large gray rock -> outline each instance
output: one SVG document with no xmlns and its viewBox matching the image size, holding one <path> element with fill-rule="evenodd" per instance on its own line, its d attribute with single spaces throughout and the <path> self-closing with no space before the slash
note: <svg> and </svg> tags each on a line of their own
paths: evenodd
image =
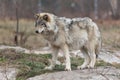
<svg viewBox="0 0 120 80">
<path fill-rule="evenodd" d="M 117 69 L 112 67 L 108 67 L 104 68 L 105 67 L 100 67 L 96 69 L 91 69 L 79 70 L 69 71 L 65 71 L 50 73 L 46 73 L 42 75 L 37 76 L 27 79 L 28 80 L 120 80 L 120 69 Z"/>
<path fill-rule="evenodd" d="M 4 67 L 0 67 L 0 80 L 16 80 L 16 78 L 18 71 L 16 68 L 10 68 Z"/>
<path fill-rule="evenodd" d="M 99 55 L 98 55 L 100 60 L 104 60 L 102 61 L 112 64 L 117 63 L 115 64 L 120 64 L 120 51 L 116 52 L 110 52 L 106 50 L 102 50 L 104 51 L 101 51 Z"/>
</svg>

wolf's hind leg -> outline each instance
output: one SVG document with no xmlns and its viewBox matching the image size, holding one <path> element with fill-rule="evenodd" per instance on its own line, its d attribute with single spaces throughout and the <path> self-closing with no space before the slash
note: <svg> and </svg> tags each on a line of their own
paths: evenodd
<svg viewBox="0 0 120 80">
<path fill-rule="evenodd" d="M 90 56 L 89 56 L 87 48 L 84 48 L 84 46 L 81 50 L 82 54 L 83 52 L 84 59 L 84 63 L 80 66 L 76 67 L 79 69 L 82 69 L 87 68 L 87 67 L 90 62 Z"/>
<path fill-rule="evenodd" d="M 96 57 L 95 50 L 94 46 L 91 46 L 89 52 L 90 52 L 89 55 L 91 60 L 89 66 L 88 64 L 88 68 L 94 68 L 96 61 Z"/>
</svg>

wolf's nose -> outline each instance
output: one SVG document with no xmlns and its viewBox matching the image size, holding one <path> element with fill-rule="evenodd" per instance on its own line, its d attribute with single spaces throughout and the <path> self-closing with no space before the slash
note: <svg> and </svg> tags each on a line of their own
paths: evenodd
<svg viewBox="0 0 120 80">
<path fill-rule="evenodd" d="M 35 33 L 39 33 L 36 29 Z"/>
</svg>

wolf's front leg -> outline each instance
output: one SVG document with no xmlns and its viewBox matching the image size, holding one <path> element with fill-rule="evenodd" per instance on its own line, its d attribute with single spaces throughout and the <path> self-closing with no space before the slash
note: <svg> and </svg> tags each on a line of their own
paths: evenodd
<svg viewBox="0 0 120 80">
<path fill-rule="evenodd" d="M 65 70 L 70 71 L 71 71 L 71 66 L 70 57 L 69 50 L 67 45 L 63 45 L 61 48 L 65 55 Z"/>
<path fill-rule="evenodd" d="M 89 63 L 90 63 L 90 58 L 89 53 L 87 48 L 83 47 L 82 49 L 81 47 L 81 52 L 83 53 L 84 59 L 84 63 L 82 65 L 77 67 L 79 69 L 83 69 L 87 68 Z"/>
<path fill-rule="evenodd" d="M 50 70 L 52 70 L 55 66 L 57 60 L 58 52 L 59 49 L 55 47 L 53 47 L 52 50 L 53 54 L 52 52 L 52 60 L 50 62 L 50 66 L 46 67 L 45 68 L 45 69 Z"/>
</svg>

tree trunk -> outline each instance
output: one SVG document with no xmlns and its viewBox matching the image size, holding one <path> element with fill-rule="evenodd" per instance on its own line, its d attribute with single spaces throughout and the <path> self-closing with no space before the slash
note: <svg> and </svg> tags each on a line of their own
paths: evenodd
<svg viewBox="0 0 120 80">
<path fill-rule="evenodd" d="M 19 18 L 18 11 L 18 7 L 17 0 L 14 0 L 15 9 L 16 13 L 15 11 L 16 18 L 16 22 L 17 20 L 16 25 L 16 32 L 14 40 L 15 44 L 18 45 L 18 40 L 19 28 Z"/>
<path fill-rule="evenodd" d="M 118 9 L 118 0 L 109 0 L 110 2 L 110 4 L 112 8 L 112 15 L 114 19 L 118 19 L 119 17 L 117 10 L 118 11 L 117 7 Z"/>
<path fill-rule="evenodd" d="M 94 9 L 95 19 L 98 19 L 98 0 L 94 0 Z"/>
</svg>

